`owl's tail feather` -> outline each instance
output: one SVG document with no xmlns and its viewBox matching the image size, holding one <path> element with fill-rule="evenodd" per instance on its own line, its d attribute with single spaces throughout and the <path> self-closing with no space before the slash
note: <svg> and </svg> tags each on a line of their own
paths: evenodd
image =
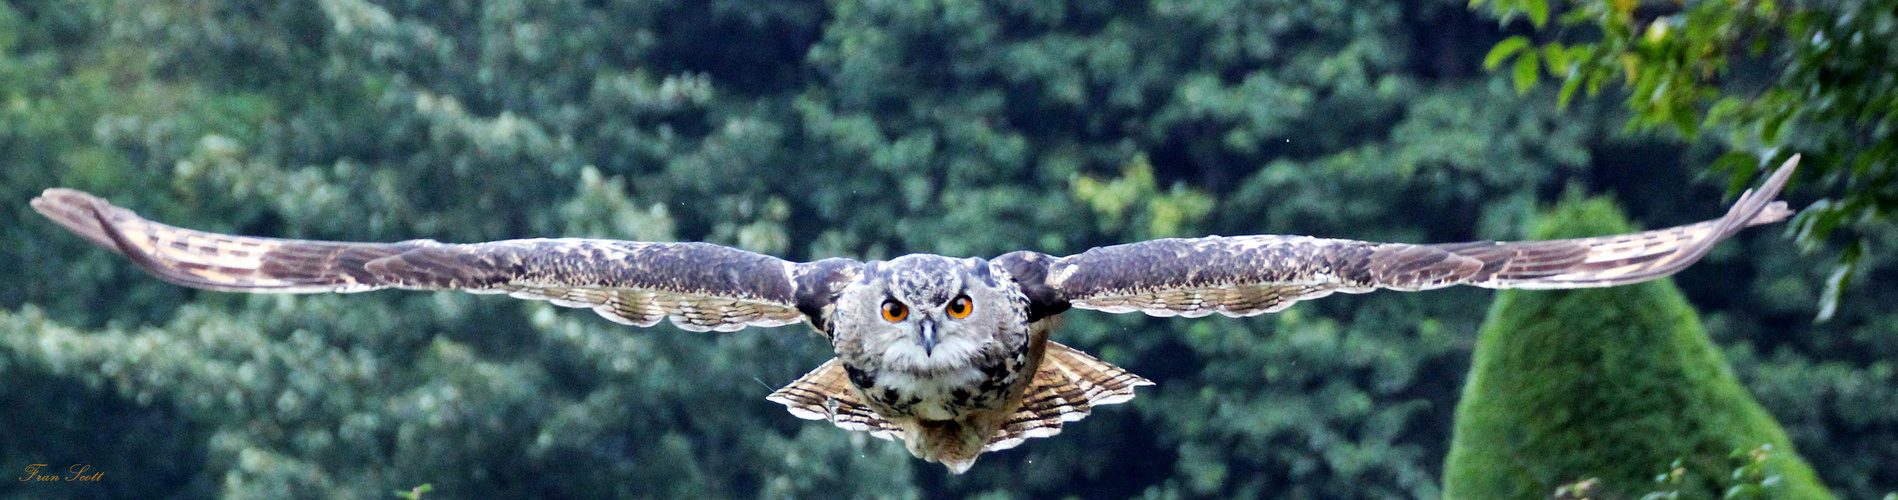
<svg viewBox="0 0 1898 500">
<path fill-rule="evenodd" d="M 1126 402 L 1135 396 L 1134 387 L 1154 384 L 1148 380 L 1075 349 L 1050 341 L 1040 366 L 1023 397 L 1022 403 L 1009 420 L 1003 423 L 983 451 L 993 451 L 1011 448 L 1030 438 L 1047 437 L 1059 434 L 1063 423 L 1084 419 L 1094 406 Z"/>
<path fill-rule="evenodd" d="M 771 401 L 785 405 L 792 415 L 809 420 L 828 420 L 843 429 L 868 432 L 879 438 L 904 440 L 915 455 L 947 465 L 955 474 L 968 470 L 980 453 L 1011 448 L 1030 438 L 1058 435 L 1064 423 L 1084 419 L 1094 406 L 1126 402 L 1134 397 L 1134 387 L 1154 384 L 1123 369 L 1066 346 L 1049 341 L 1040 366 L 1025 391 L 1020 407 L 1005 419 L 987 418 L 969 421 L 912 421 L 909 433 L 896 423 L 884 419 L 855 395 L 841 361 L 835 358 L 767 397 Z M 975 446 L 986 428 L 993 428 L 986 445 L 977 450 Z"/>
<path fill-rule="evenodd" d="M 895 439 L 900 436 L 900 430 L 895 424 L 884 419 L 868 406 L 858 399 L 849 384 L 846 372 L 841 360 L 834 358 L 797 380 L 767 396 L 767 400 L 785 405 L 791 414 L 797 417 L 810 420 L 829 420 L 842 429 L 868 432 L 877 437 L 885 439 Z"/>
</svg>

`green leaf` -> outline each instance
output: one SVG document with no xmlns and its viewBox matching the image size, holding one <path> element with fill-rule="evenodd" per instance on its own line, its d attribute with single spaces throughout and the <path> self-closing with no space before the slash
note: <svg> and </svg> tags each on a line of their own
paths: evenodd
<svg viewBox="0 0 1898 500">
<path fill-rule="evenodd" d="M 1516 61 L 1513 74 L 1515 87 L 1519 93 L 1526 94 L 1532 87 L 1536 85 L 1539 74 L 1538 57 L 1534 51 L 1526 51 Z"/>
<path fill-rule="evenodd" d="M 1485 57 L 1483 62 L 1485 70 L 1494 70 L 1506 59 L 1529 46 L 1529 41 L 1526 37 L 1518 35 L 1509 38 L 1497 43 Z"/>
<path fill-rule="evenodd" d="M 1569 67 L 1572 61 L 1569 58 L 1569 53 L 1560 42 L 1549 42 L 1542 47 L 1542 56 L 1551 75 L 1563 75 L 1569 72 Z"/>
<path fill-rule="evenodd" d="M 1775 113 L 1768 117 L 1761 123 L 1760 136 L 1761 141 L 1768 144 L 1776 143 L 1780 135 L 1782 128 L 1789 116 L 1782 113 Z"/>
<path fill-rule="evenodd" d="M 1855 272 L 1862 255 L 1861 241 L 1855 241 L 1847 246 L 1839 264 L 1828 278 L 1826 282 L 1826 286 L 1819 300 L 1819 311 L 1815 318 L 1815 322 L 1826 322 L 1836 314 L 1840 297 L 1844 289 L 1850 285 L 1851 277 Z"/>
<path fill-rule="evenodd" d="M 1677 129 L 1685 136 L 1691 138 L 1697 135 L 1699 119 L 1694 109 L 1690 106 L 1680 106 L 1672 108 L 1669 117 Z"/>
<path fill-rule="evenodd" d="M 1547 23 L 1550 13 L 1547 0 L 1524 0 L 1520 6 L 1525 12 L 1534 26 L 1539 29 Z"/>
<path fill-rule="evenodd" d="M 1726 153 L 1709 164 L 1712 170 L 1730 172 L 1728 188 L 1728 193 L 1738 193 L 1750 186 L 1753 177 L 1761 163 L 1761 158 L 1755 154 L 1737 150 Z"/>
<path fill-rule="evenodd" d="M 1588 95 L 1592 97 L 1600 94 L 1601 89 L 1604 84 L 1612 79 L 1614 75 L 1612 71 L 1598 66 L 1588 75 Z"/>
<path fill-rule="evenodd" d="M 1740 112 L 1744 103 L 1741 99 L 1734 97 L 1724 97 L 1715 101 L 1713 105 L 1709 108 L 1707 115 L 1707 121 L 1710 123 L 1718 123 L 1732 118 Z"/>
<path fill-rule="evenodd" d="M 1574 94 L 1580 86 L 1584 79 L 1580 75 L 1574 74 L 1566 75 L 1558 96 L 1557 105 L 1559 109 L 1565 110 L 1570 102 Z"/>
<path fill-rule="evenodd" d="M 1845 212 L 1838 201 L 1829 199 L 1821 199 L 1809 204 L 1805 209 L 1801 210 L 1795 221 L 1794 232 L 1795 240 L 1804 245 L 1811 245 L 1807 248 L 1816 248 L 1820 242 L 1828 238 L 1832 230 L 1843 220 Z"/>
</svg>

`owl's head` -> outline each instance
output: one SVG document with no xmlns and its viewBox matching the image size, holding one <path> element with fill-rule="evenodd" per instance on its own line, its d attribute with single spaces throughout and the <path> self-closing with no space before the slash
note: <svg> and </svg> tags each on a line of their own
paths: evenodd
<svg viewBox="0 0 1898 500">
<path fill-rule="evenodd" d="M 910 254 L 884 262 L 870 262 L 854 285 L 846 288 L 839 298 L 836 324 L 838 339 L 853 338 L 858 342 L 839 342 L 839 346 L 858 344 L 863 354 L 881 358 L 886 368 L 920 370 L 969 365 L 966 361 L 980 355 L 1011 351 L 1023 343 L 1026 337 L 1017 333 L 1026 331 L 1025 300 L 1015 282 L 1003 270 L 980 258 L 956 259 L 935 255 Z"/>
</svg>

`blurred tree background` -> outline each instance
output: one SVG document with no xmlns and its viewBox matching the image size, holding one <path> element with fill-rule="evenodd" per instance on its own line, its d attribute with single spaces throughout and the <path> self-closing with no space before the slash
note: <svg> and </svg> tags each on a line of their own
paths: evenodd
<svg viewBox="0 0 1898 500">
<path fill-rule="evenodd" d="M 1722 214 L 1730 182 L 1705 168 L 1742 144 L 1623 127 L 1641 111 L 1579 96 L 1558 110 L 1556 87 L 1519 94 L 1511 76 L 1485 72 L 1483 56 L 1517 30 L 1459 1 L 1158 0 L 1145 2 L 510 0 L 487 1 L 5 0 L 0 6 L 0 258 L 1 467 L 84 462 L 107 474 L 101 484 L 0 484 L 4 497 L 385 497 L 427 482 L 441 497 L 849 497 L 882 498 L 1214 497 L 1231 498 L 1437 497 L 1469 353 L 1493 292 L 1470 289 L 1325 298 L 1271 317 L 1185 320 L 1076 312 L 1059 338 L 1159 382 L 1129 404 L 1102 408 L 1056 437 L 987 456 L 964 476 L 910 458 L 900 445 L 792 417 L 762 397 L 828 358 L 830 349 L 804 326 L 714 334 L 621 327 L 581 310 L 461 293 L 258 296 L 194 291 L 164 284 L 41 219 L 25 202 L 47 186 L 84 188 L 162 222 L 215 231 L 297 238 L 472 241 L 549 235 L 711 241 L 803 260 L 835 256 L 880 259 L 911 252 L 991 256 L 1022 247 L 1058 254 L 1149 237 L 1281 233 L 1411 242 L 1523 238 L 1536 211 L 1567 188 L 1613 196 L 1640 227 L 1688 223 Z M 1791 244 L 1782 225 L 1746 232 L 1676 278 L 1744 385 L 1782 425 L 1827 486 L 1852 499 L 1898 489 L 1898 296 L 1895 228 L 1874 211 L 1850 226 L 1859 247 Z M 1795 206 L 1891 186 L 1799 177 L 1790 196 Z M 1829 321 L 1814 324 L 1828 282 L 1846 285 Z M 1827 154 L 1828 141 L 1754 143 Z M 1828 280 L 1848 252 L 1858 254 L 1852 280 Z M 1869 49 L 1863 66 L 1894 65 Z"/>
</svg>

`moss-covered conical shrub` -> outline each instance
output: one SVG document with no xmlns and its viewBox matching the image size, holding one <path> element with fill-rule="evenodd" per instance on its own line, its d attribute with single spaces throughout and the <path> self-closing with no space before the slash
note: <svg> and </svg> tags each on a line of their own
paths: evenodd
<svg viewBox="0 0 1898 500">
<path fill-rule="evenodd" d="M 1713 345 L 1696 314 L 1670 279 L 1627 286 L 1563 291 L 1499 291 L 1475 347 L 1471 374 L 1456 412 L 1453 442 L 1445 467 L 1445 497 L 1463 499 L 1543 499 L 1565 484 L 1594 478 L 1593 498 L 1640 498 L 1653 491 L 1680 491 L 1680 498 L 1720 498 L 1735 482 L 1733 452 L 1771 445 L 1772 452 L 1758 468 L 1779 478 L 1766 482 L 1768 498 L 1831 498 L 1811 470 L 1793 451 L 1783 430 L 1736 380 L 1719 349 Z M 1628 232 L 1631 226 L 1608 199 L 1567 201 L 1543 219 L 1535 238 L 1569 238 Z M 1677 459 L 1683 472 L 1677 484 L 1657 485 L 1655 476 L 1669 472 Z"/>
</svg>

